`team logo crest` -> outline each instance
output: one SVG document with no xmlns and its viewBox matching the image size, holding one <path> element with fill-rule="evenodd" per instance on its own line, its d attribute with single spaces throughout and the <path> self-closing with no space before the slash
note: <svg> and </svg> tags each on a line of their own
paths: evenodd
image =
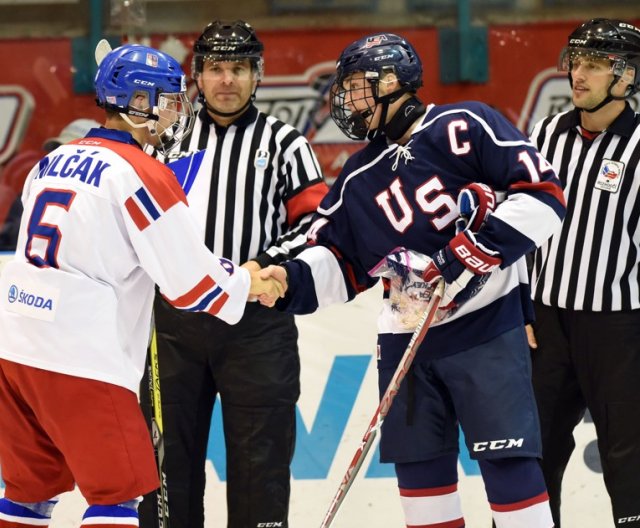
<svg viewBox="0 0 640 528">
<path fill-rule="evenodd" d="M 387 39 L 386 35 L 382 34 L 384 35 L 380 35 L 372 36 L 367 38 L 363 48 L 369 48 L 380 45 L 381 44 L 385 41 L 387 40 Z"/>
<path fill-rule="evenodd" d="M 600 190 L 614 193 L 618 191 L 624 173 L 625 163 L 618 161 L 604 159 L 601 164 L 595 184 L 595 188 Z"/>
</svg>

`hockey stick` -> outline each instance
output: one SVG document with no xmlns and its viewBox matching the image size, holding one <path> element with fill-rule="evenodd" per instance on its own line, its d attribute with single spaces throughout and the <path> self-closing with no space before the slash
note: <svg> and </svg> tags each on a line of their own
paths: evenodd
<svg viewBox="0 0 640 528">
<path fill-rule="evenodd" d="M 150 346 L 150 355 L 148 367 L 148 371 L 150 398 L 152 410 L 151 422 L 153 446 L 160 479 L 160 486 L 157 491 L 157 508 L 158 524 L 159 528 L 169 528 L 169 514 L 167 484 L 166 474 L 164 470 L 164 448 L 163 425 L 161 401 L 158 353 L 156 331 L 154 326 L 152 332 Z"/>
<path fill-rule="evenodd" d="M 353 483 L 376 436 L 406 375 L 425 336 L 434 318 L 444 291 L 444 282 L 442 279 L 436 287 L 429 303 L 415 330 L 407 347 L 370 423 L 329 507 L 320 528 L 328 528 L 331 524 L 348 491 Z"/>
<path fill-rule="evenodd" d="M 110 43 L 105 39 L 101 39 L 98 43 L 95 49 L 95 59 L 98 66 L 99 66 L 105 57 L 112 49 Z"/>
</svg>

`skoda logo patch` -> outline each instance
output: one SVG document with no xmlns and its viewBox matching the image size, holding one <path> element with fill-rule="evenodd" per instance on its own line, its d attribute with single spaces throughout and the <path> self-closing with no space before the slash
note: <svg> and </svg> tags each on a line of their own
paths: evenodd
<svg viewBox="0 0 640 528">
<path fill-rule="evenodd" d="M 9 289 L 8 295 L 8 299 L 9 303 L 13 303 L 17 301 L 19 291 L 17 287 L 15 285 L 11 285 Z"/>
</svg>

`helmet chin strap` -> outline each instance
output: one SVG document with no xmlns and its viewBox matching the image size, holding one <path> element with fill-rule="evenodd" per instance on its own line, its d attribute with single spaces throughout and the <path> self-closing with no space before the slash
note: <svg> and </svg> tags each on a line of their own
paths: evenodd
<svg viewBox="0 0 640 528">
<path fill-rule="evenodd" d="M 135 129 L 147 128 L 152 136 L 159 136 L 157 129 L 157 121 L 153 119 L 149 119 L 141 123 L 134 123 L 130 118 L 128 114 L 121 112 L 120 111 L 120 115 L 127 124 L 131 127 Z"/>
<path fill-rule="evenodd" d="M 608 88 L 607 94 L 599 104 L 594 107 L 590 109 L 582 108 L 577 107 L 581 111 L 589 113 L 593 113 L 597 111 L 608 104 L 613 101 L 624 100 L 634 94 L 632 92 L 626 96 L 619 97 L 617 96 L 613 96 L 611 92 L 613 87 L 618 81 L 621 77 L 614 74 L 614 78 Z M 569 75 L 570 83 L 571 87 L 573 87 L 573 81 L 571 75 Z"/>
<path fill-rule="evenodd" d="M 154 119 L 148 119 L 147 121 L 140 123 L 134 123 L 127 114 L 120 112 L 120 115 L 126 123 L 130 125 L 133 128 L 138 129 L 147 128 L 152 137 L 155 137 L 159 139 L 159 144 L 153 147 L 166 154 L 168 148 L 163 140 L 163 138 L 170 140 L 174 137 L 174 131 L 169 128 L 160 133 L 158 130 L 158 121 Z M 155 106 L 152 115 L 157 115 L 158 110 Z"/>
<path fill-rule="evenodd" d="M 404 86 L 394 92 L 380 97 L 377 96 L 377 86 L 375 89 L 374 99 L 376 106 L 381 105 L 381 112 L 378 128 L 369 130 L 367 137 L 370 140 L 374 139 L 378 135 L 380 131 L 386 133 L 390 139 L 397 139 L 388 135 L 387 130 L 387 125 L 386 120 L 387 118 L 389 105 L 395 102 L 404 94 L 410 91 L 409 87 Z M 370 112 L 372 115 L 376 111 Z"/>
<path fill-rule="evenodd" d="M 156 134 L 156 127 L 157 121 L 150 119 L 144 122 L 140 123 L 134 123 L 127 114 L 121 112 L 120 115 L 127 123 L 127 124 L 133 128 L 148 128 L 152 134 Z"/>
</svg>

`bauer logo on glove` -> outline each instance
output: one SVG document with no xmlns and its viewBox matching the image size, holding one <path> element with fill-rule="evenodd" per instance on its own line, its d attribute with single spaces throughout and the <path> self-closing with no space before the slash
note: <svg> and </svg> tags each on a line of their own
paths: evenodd
<svg viewBox="0 0 640 528">
<path fill-rule="evenodd" d="M 446 287 L 441 306 L 445 309 L 451 310 L 467 301 L 478 293 L 488 278 L 490 272 L 499 267 L 502 262 L 500 255 L 477 241 L 475 235 L 469 230 L 457 234 L 448 244 L 433 255 L 431 263 L 426 267 L 422 275 L 425 281 L 433 285 L 441 278 L 445 279 Z"/>
</svg>

